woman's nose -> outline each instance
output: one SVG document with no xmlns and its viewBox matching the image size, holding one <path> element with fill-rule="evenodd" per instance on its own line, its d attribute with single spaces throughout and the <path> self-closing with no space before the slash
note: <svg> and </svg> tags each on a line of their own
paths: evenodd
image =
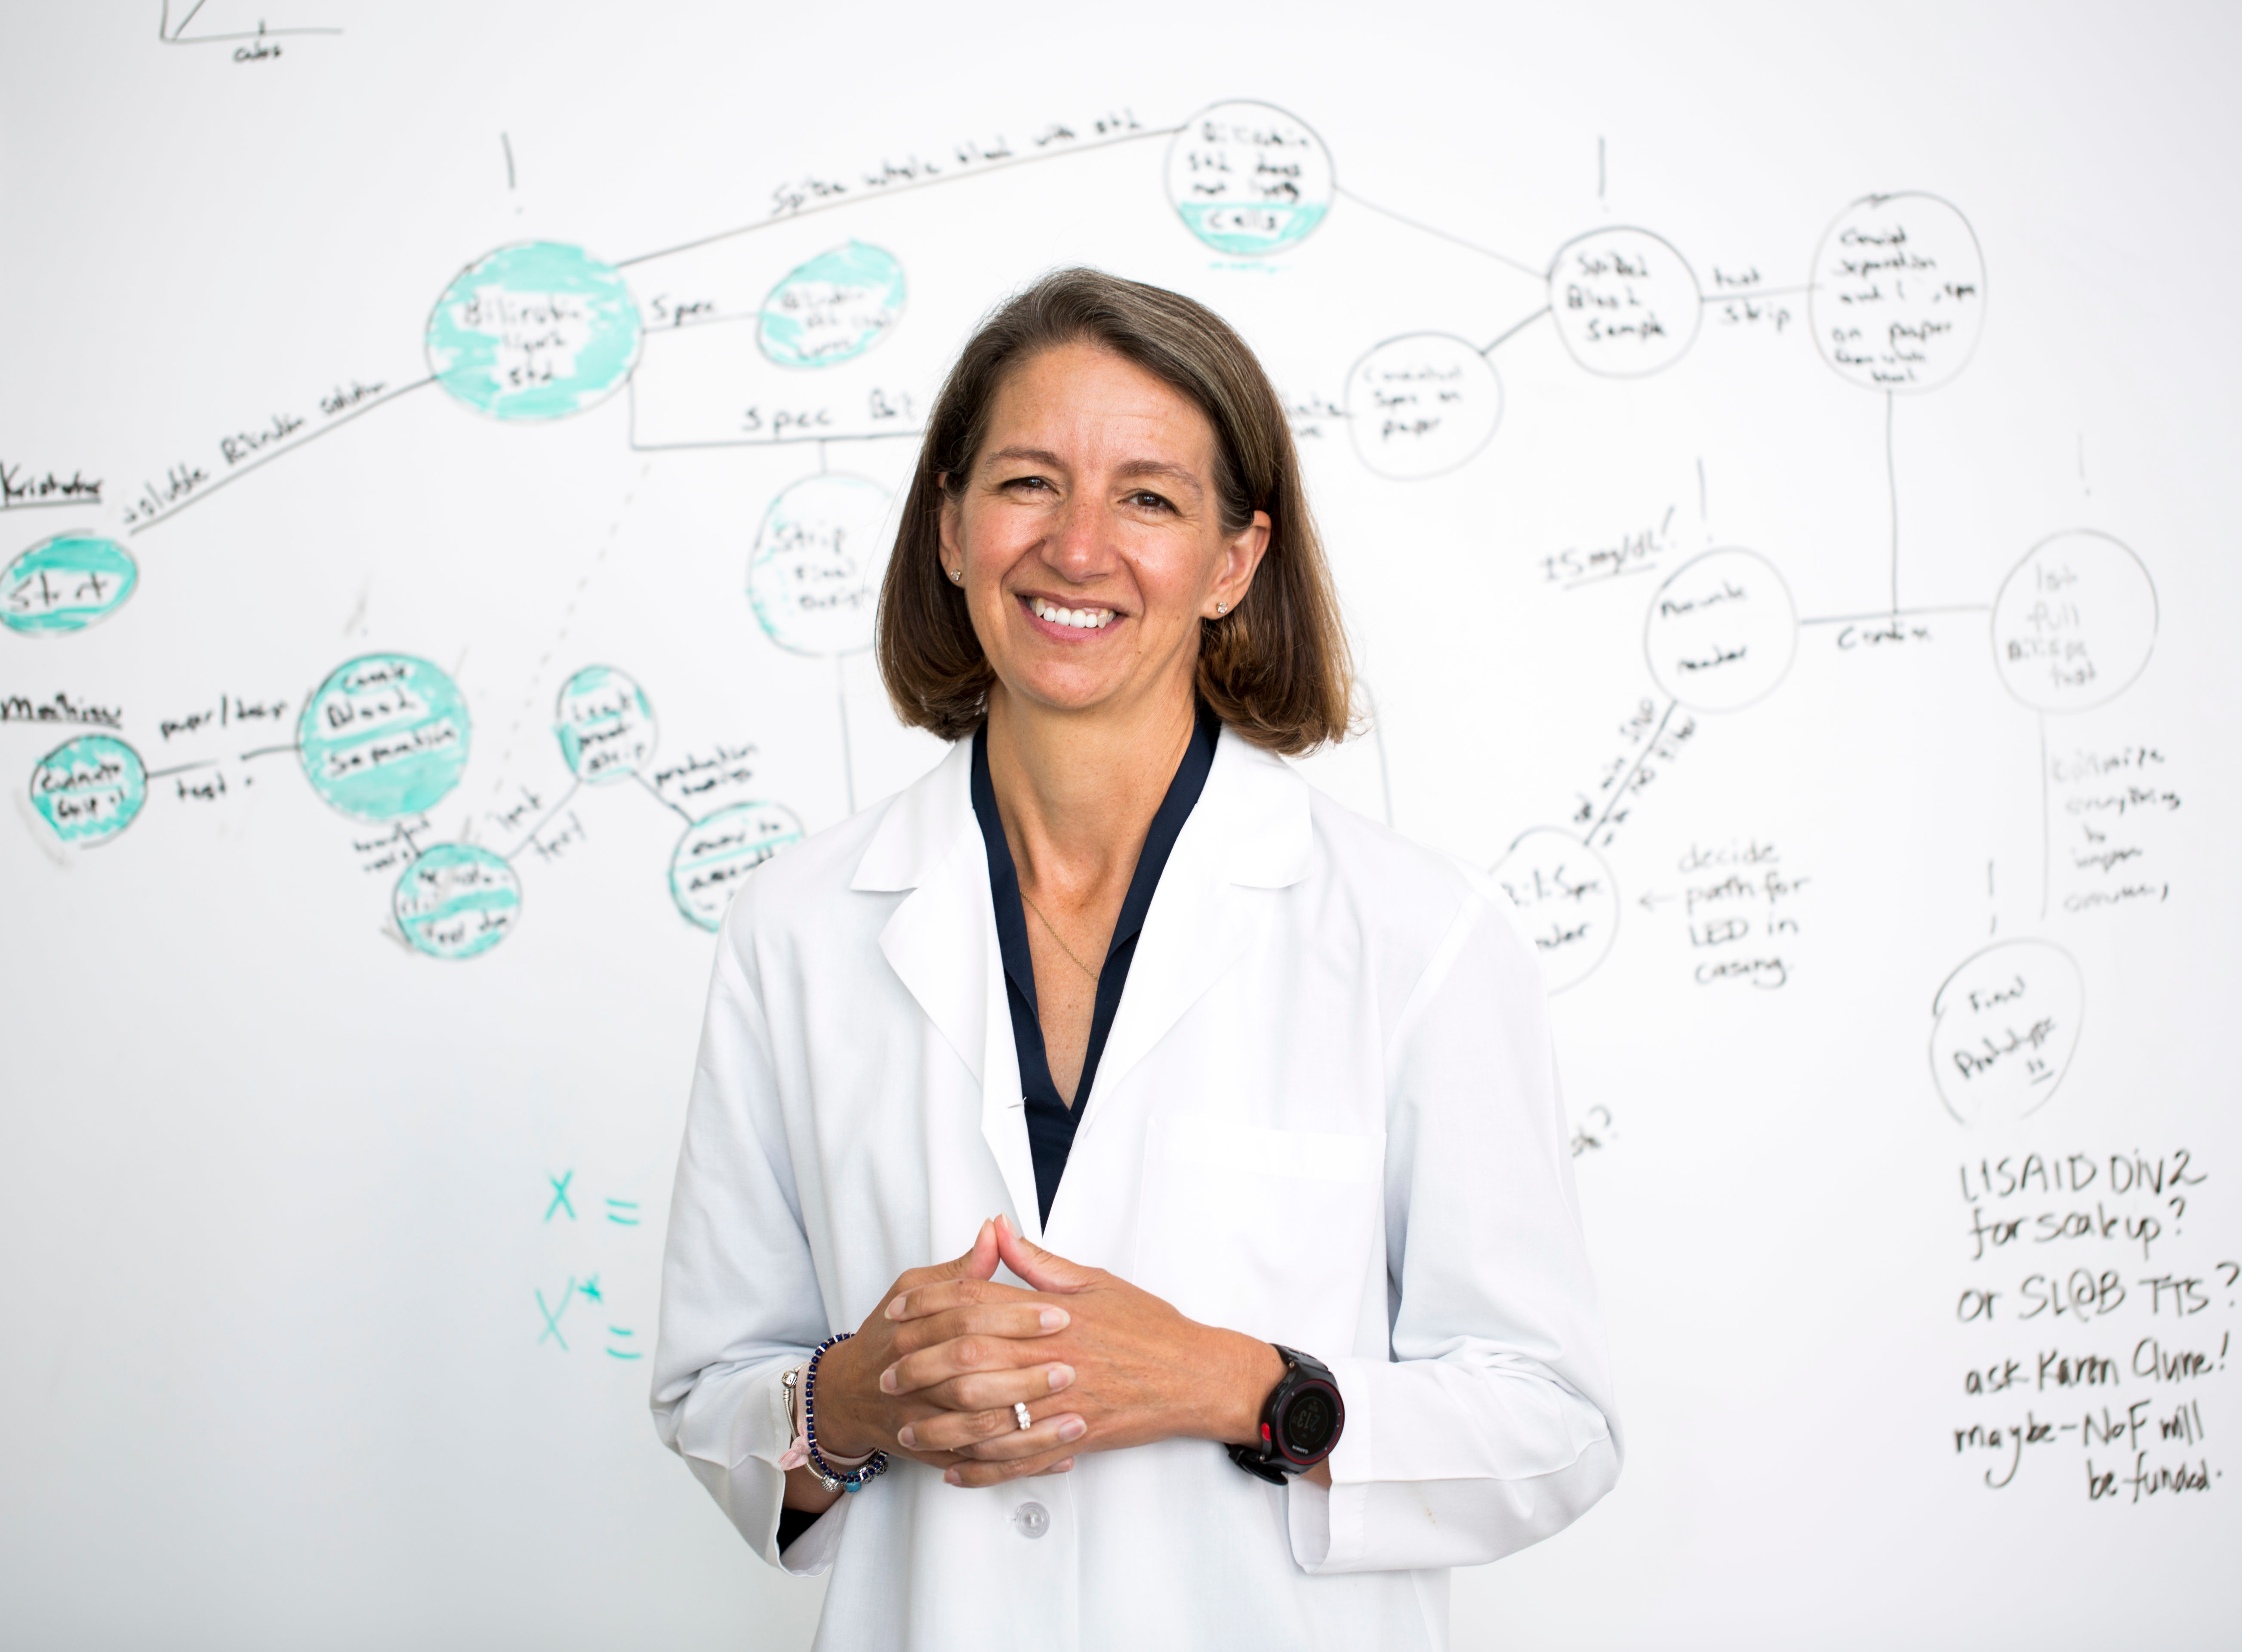
<svg viewBox="0 0 2242 1652">
<path fill-rule="evenodd" d="M 1079 496 L 1069 501 L 1046 555 L 1056 570 L 1072 582 L 1084 582 L 1108 569 L 1111 558 L 1106 512 L 1095 498 Z"/>
</svg>

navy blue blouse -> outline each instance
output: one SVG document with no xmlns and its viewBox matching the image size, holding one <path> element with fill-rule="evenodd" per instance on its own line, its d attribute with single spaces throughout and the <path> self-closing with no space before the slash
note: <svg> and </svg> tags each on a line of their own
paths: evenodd
<svg viewBox="0 0 2242 1652">
<path fill-rule="evenodd" d="M 1038 1196 L 1040 1218 L 1047 1224 L 1069 1154 L 1083 1102 L 1087 1100 L 1124 988 L 1135 947 L 1165 866 L 1210 772 L 1221 723 L 1203 701 L 1198 706 L 1193 734 L 1143 844 L 1098 978 L 1087 1050 L 1071 1109 L 1061 1098 L 1051 1077 L 1037 1010 L 1033 964 L 1018 877 L 995 799 L 987 759 L 985 724 L 974 736 L 971 777 L 972 802 L 984 840 Z"/>
</svg>

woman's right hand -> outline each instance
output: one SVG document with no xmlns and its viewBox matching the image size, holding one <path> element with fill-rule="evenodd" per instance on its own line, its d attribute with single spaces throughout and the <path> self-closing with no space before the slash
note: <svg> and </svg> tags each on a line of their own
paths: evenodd
<svg viewBox="0 0 2242 1652">
<path fill-rule="evenodd" d="M 1036 1342 L 1065 1328 L 1071 1318 L 1063 1307 L 1018 1299 L 971 1302 L 921 1319 L 898 1320 L 889 1316 L 890 1305 L 914 1288 L 951 1279 L 991 1280 L 1001 1259 L 994 1220 L 984 1222 L 970 1251 L 953 1261 L 902 1273 L 853 1336 L 827 1350 L 818 1361 L 815 1422 L 821 1452 L 849 1457 L 883 1449 L 943 1468 L 964 1460 L 953 1452 L 900 1440 L 905 1430 L 942 1418 L 934 1434 L 962 1443 L 1015 1427 L 1010 1408 L 1016 1401 L 1030 1401 L 1037 1409 L 1075 1380 L 1071 1367 L 1038 1356 Z M 881 1376 L 904 1356 L 946 1343 L 971 1340 L 951 1363 L 971 1373 L 944 1386 L 950 1406 L 937 1405 L 923 1394 L 900 1395 L 883 1391 Z M 1057 1436 L 1071 1417 L 1037 1415 L 1035 1429 Z"/>
</svg>

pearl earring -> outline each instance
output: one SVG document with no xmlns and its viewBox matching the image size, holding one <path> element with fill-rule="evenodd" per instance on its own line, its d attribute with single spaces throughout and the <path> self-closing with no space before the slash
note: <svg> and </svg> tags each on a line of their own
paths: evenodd
<svg viewBox="0 0 2242 1652">
<path fill-rule="evenodd" d="M 1218 617 L 1226 612 L 1226 603 L 1218 601 L 1217 614 Z"/>
</svg>

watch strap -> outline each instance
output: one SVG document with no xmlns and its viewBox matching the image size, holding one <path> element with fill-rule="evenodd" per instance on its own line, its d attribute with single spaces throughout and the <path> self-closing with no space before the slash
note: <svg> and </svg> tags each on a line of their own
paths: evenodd
<svg viewBox="0 0 2242 1652">
<path fill-rule="evenodd" d="M 1284 1469 L 1274 1465 L 1282 1459 L 1272 1460 L 1265 1458 L 1258 1447 L 1232 1444 L 1225 1447 L 1233 1462 L 1247 1472 L 1271 1483 L 1281 1486 L 1286 1484 L 1289 1477 Z"/>
</svg>

